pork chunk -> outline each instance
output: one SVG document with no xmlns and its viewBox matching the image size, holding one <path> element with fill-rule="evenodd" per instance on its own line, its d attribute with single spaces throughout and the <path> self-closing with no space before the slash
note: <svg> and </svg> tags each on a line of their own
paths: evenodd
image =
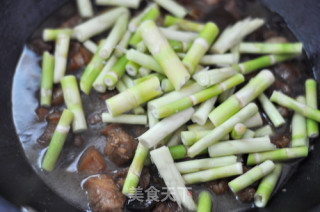
<svg viewBox="0 0 320 212">
<path fill-rule="evenodd" d="M 49 109 L 44 107 L 41 107 L 41 106 L 37 108 L 35 112 L 36 112 L 39 122 L 40 120 L 41 122 L 45 120 L 45 118 L 49 112 Z"/>
<path fill-rule="evenodd" d="M 57 106 L 63 104 L 64 100 L 62 88 L 59 87 L 59 88 L 54 89 L 52 97 L 52 102 L 51 102 L 53 106 Z"/>
<path fill-rule="evenodd" d="M 240 191 L 236 194 L 238 198 L 241 202 L 247 202 L 245 203 L 252 202 L 254 199 L 254 195 L 256 191 L 255 189 L 251 187 L 248 187 Z"/>
<path fill-rule="evenodd" d="M 101 173 L 105 171 L 106 169 L 106 163 L 101 153 L 96 149 L 92 146 L 91 146 L 84 152 L 80 159 L 78 163 L 78 172 L 82 174 L 91 175 Z"/>
<path fill-rule="evenodd" d="M 125 202 L 125 198 L 124 196 L 116 185 L 112 177 L 108 175 L 101 175 L 89 178 L 84 184 L 84 188 L 87 192 L 87 196 L 89 201 L 90 208 L 95 212 L 114 212 L 123 211 L 123 207 Z"/>
<path fill-rule="evenodd" d="M 111 124 L 106 127 L 101 133 L 107 137 L 107 144 L 105 148 L 105 153 L 110 159 L 112 161 L 119 166 L 124 164 L 128 162 L 129 160 L 133 158 L 137 145 L 137 143 L 134 138 L 127 133 L 119 124 Z"/>
<path fill-rule="evenodd" d="M 79 43 L 77 42 L 72 42 L 70 45 L 68 65 L 68 71 L 72 71 L 77 70 L 81 68 L 89 63 L 92 57 L 92 54 Z"/>
<path fill-rule="evenodd" d="M 44 132 L 43 133 L 37 140 L 38 143 L 45 146 L 49 145 L 50 142 L 57 125 L 62 113 L 58 111 L 56 111 L 47 115 L 46 119 L 48 123 L 48 124 Z"/>
<path fill-rule="evenodd" d="M 217 180 L 209 182 L 206 185 L 206 187 L 212 190 L 215 194 L 220 195 L 221 195 L 227 192 L 229 188 L 228 189 L 228 184 L 227 180 L 223 179 L 219 180 Z"/>
<path fill-rule="evenodd" d="M 271 138 L 271 142 L 277 146 L 279 148 L 284 148 L 288 147 L 289 143 L 290 143 L 290 139 L 288 135 L 282 134 L 280 134 L 276 136 Z"/>
<path fill-rule="evenodd" d="M 148 168 L 144 167 L 141 173 L 140 180 L 139 178 L 139 183 L 138 187 L 139 186 L 145 190 L 146 189 L 149 187 L 150 181 L 151 176 Z"/>
</svg>

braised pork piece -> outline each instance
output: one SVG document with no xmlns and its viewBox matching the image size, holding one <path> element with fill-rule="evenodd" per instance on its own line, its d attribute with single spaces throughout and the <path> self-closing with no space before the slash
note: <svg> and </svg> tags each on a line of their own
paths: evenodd
<svg viewBox="0 0 320 212">
<path fill-rule="evenodd" d="M 91 146 L 84 152 L 80 159 L 78 163 L 78 167 L 77 168 L 79 173 L 81 174 L 88 175 L 92 175 L 101 173 L 105 172 L 106 168 L 107 168 L 106 163 L 103 156 L 102 155 L 98 150 Z"/>
<path fill-rule="evenodd" d="M 107 143 L 104 151 L 106 155 L 110 158 L 110 160 L 119 166 L 123 165 L 133 158 L 137 145 L 137 141 L 130 135 L 123 130 L 120 125 L 115 124 L 111 124 L 106 127 L 101 133 L 101 134 L 106 136 L 107 138 Z"/>
<path fill-rule="evenodd" d="M 85 181 L 84 185 L 84 189 L 87 191 L 91 209 L 96 212 L 104 211 L 117 212 L 123 211 L 124 204 L 125 200 L 125 196 L 122 194 L 120 190 L 116 185 L 112 177 L 108 175 L 98 175 L 100 176 L 92 177 L 90 178 Z"/>
</svg>

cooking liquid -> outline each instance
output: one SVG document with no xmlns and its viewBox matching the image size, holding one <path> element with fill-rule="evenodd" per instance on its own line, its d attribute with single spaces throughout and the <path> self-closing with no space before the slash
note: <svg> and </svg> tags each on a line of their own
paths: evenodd
<svg viewBox="0 0 320 212">
<path fill-rule="evenodd" d="M 88 130 L 82 134 L 84 142 L 81 148 L 74 146 L 72 136 L 68 137 L 55 168 L 52 172 L 48 173 L 41 169 L 41 162 L 47 148 L 46 148 L 36 142 L 44 131 L 47 123 L 46 121 L 39 122 L 35 111 L 39 103 L 39 93 L 41 78 L 41 68 L 38 63 L 42 59 L 25 46 L 20 59 L 15 74 L 12 93 L 13 113 L 16 130 L 28 161 L 35 171 L 48 186 L 67 201 L 76 207 L 83 210 L 89 210 L 88 203 L 85 192 L 81 187 L 81 181 L 87 177 L 78 174 L 76 168 L 80 155 L 90 146 L 95 146 L 102 153 L 106 143 L 106 138 L 100 135 L 101 130 L 107 125 L 103 123 L 99 123 L 95 125 L 88 125 Z M 212 191 L 213 211 L 242 211 L 253 207 L 253 204 L 240 203 L 235 197 L 230 190 L 224 195 L 215 195 Z M 44 27 L 56 27 L 65 20 L 65 16 L 70 16 L 76 12 L 72 4 L 67 4 L 49 17 L 37 30 L 32 37 L 37 37 L 42 31 Z M 107 111 L 104 101 L 99 100 L 97 93 L 93 89 L 89 96 L 81 94 L 82 101 L 86 117 L 90 117 L 94 113 Z M 205 20 L 213 19 L 218 25 L 224 27 L 235 22 L 230 22 L 230 17 L 223 13 L 223 9 L 216 6 L 213 8 L 208 7 L 202 11 L 208 15 L 201 18 Z M 274 193 L 281 192 L 280 190 L 289 178 L 296 170 L 301 160 L 295 160 L 295 161 L 284 163 L 282 175 Z M 304 92 L 304 81 L 311 73 L 311 69 L 305 64 L 299 63 L 301 74 L 301 83 L 290 85 L 292 92 L 291 96 L 295 96 Z M 268 20 L 268 11 L 262 7 L 259 3 L 250 1 L 249 3 L 244 3 L 245 7 L 244 11 L 249 15 L 263 17 Z M 116 172 L 119 168 L 110 161 L 106 155 L 104 157 L 107 163 L 108 173 Z M 193 194 L 198 194 L 204 186 L 203 184 L 189 186 Z M 289 130 L 290 120 L 286 125 L 275 132 L 278 133 Z M 291 38 L 292 36 L 288 30 L 284 36 Z M 77 72 L 77 77 L 80 78 L 84 70 Z M 65 107 L 61 105 L 60 112 Z"/>
</svg>

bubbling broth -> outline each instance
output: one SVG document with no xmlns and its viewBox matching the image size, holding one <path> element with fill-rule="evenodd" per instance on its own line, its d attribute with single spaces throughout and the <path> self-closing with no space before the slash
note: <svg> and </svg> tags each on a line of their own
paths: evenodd
<svg viewBox="0 0 320 212">
<path fill-rule="evenodd" d="M 47 127 L 47 120 L 39 120 L 36 112 L 39 105 L 39 94 L 41 79 L 41 69 L 40 65 L 41 59 L 34 46 L 34 41 L 40 37 L 44 28 L 55 28 L 68 19 L 75 16 L 76 9 L 72 2 L 60 8 L 41 24 L 31 37 L 29 42 L 24 48 L 15 72 L 12 95 L 13 109 L 13 115 L 17 133 L 24 151 L 26 158 L 35 171 L 48 186 L 67 201 L 81 210 L 90 210 L 85 190 L 81 185 L 88 176 L 79 174 L 77 170 L 77 165 L 80 157 L 90 146 L 94 146 L 99 152 L 103 153 L 106 143 L 106 137 L 100 133 L 107 125 L 101 122 L 88 125 L 88 130 L 82 133 L 82 140 L 79 144 L 75 144 L 75 135 L 70 132 L 54 170 L 49 173 L 41 170 L 41 162 L 48 147 L 37 142 Z M 182 2 L 192 13 L 194 18 L 204 21 L 213 20 L 219 27 L 221 32 L 227 26 L 238 20 L 248 16 L 265 18 L 266 26 L 245 38 L 249 41 L 262 41 L 274 36 L 284 36 L 290 41 L 295 41 L 295 39 L 279 16 L 270 12 L 258 1 L 227 1 L 212 5 L 205 3 L 210 1 L 193 1 L 183 0 Z M 296 59 L 285 63 L 284 67 L 276 65 L 269 68 L 276 76 L 276 84 L 274 89 L 281 89 L 286 86 L 290 96 L 296 96 L 304 93 L 304 81 L 311 76 L 311 69 L 304 55 Z M 211 191 L 214 211 L 242 211 L 253 207 L 253 203 L 243 203 L 237 200 L 231 191 L 227 191 L 224 195 L 217 195 Z M 101 100 L 101 95 L 93 90 L 90 95 L 80 94 L 87 119 L 91 119 L 94 115 L 107 111 L 105 101 Z M 283 171 L 274 193 L 280 192 L 286 182 L 298 167 L 301 160 L 296 160 L 283 163 Z M 113 176 L 131 165 L 129 163 L 119 166 L 112 162 L 107 155 L 102 154 L 107 165 L 107 171 L 103 172 Z M 274 136 L 286 135 L 290 138 L 291 111 L 285 125 L 277 129 Z M 198 195 L 201 190 L 206 187 L 206 182 L 189 186 L 194 196 Z M 57 111 L 61 111 L 66 107 L 62 104 L 48 109 L 47 114 Z M 125 129 L 130 135 L 135 136 L 136 127 L 125 125 Z M 67 73 L 76 75 L 79 80 L 85 68 L 81 67 L 73 72 Z M 285 82 L 280 79 L 282 74 L 293 75 L 292 79 Z M 126 203 L 125 210 L 130 211 L 136 207 L 134 203 Z M 158 177 L 157 171 L 151 164 L 150 173 L 152 177 Z M 243 59 L 248 60 L 252 56 L 244 55 Z M 288 70 L 280 73 L 281 68 Z M 267 116 L 260 109 L 262 116 Z M 268 119 L 264 118 L 265 123 L 268 123 Z M 94 40 L 100 40 L 97 36 Z"/>
</svg>

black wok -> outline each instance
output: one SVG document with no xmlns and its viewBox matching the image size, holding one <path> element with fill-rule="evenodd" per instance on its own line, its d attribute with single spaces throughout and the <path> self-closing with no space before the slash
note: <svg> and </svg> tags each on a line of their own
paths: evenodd
<svg viewBox="0 0 320 212">
<path fill-rule="evenodd" d="M 67 2 L 67 0 L 1 0 L 0 13 L 0 69 L 1 73 L 0 82 L 0 170 L 0 195 L 12 203 L 17 206 L 28 205 L 40 211 L 78 211 L 52 192 L 40 179 L 34 172 L 25 159 L 24 155 L 19 143 L 12 120 L 11 103 L 11 90 L 13 77 L 15 68 L 23 47 L 27 39 L 40 23 L 56 9 Z M 263 3 L 273 11 L 282 16 L 295 36 L 303 43 L 308 57 L 313 65 L 313 73 L 319 83 L 320 77 L 320 2 L 316 0 L 262 0 Z M 320 169 L 320 145 L 315 141 L 314 149 L 308 158 L 303 161 L 298 172 L 294 174 L 284 187 L 283 191 L 278 192 L 272 200 L 267 208 L 260 211 L 302 211 L 317 210 L 317 207 L 320 203 Z M 9 207 L 0 200 L 1 211 L 9 211 Z"/>
</svg>

